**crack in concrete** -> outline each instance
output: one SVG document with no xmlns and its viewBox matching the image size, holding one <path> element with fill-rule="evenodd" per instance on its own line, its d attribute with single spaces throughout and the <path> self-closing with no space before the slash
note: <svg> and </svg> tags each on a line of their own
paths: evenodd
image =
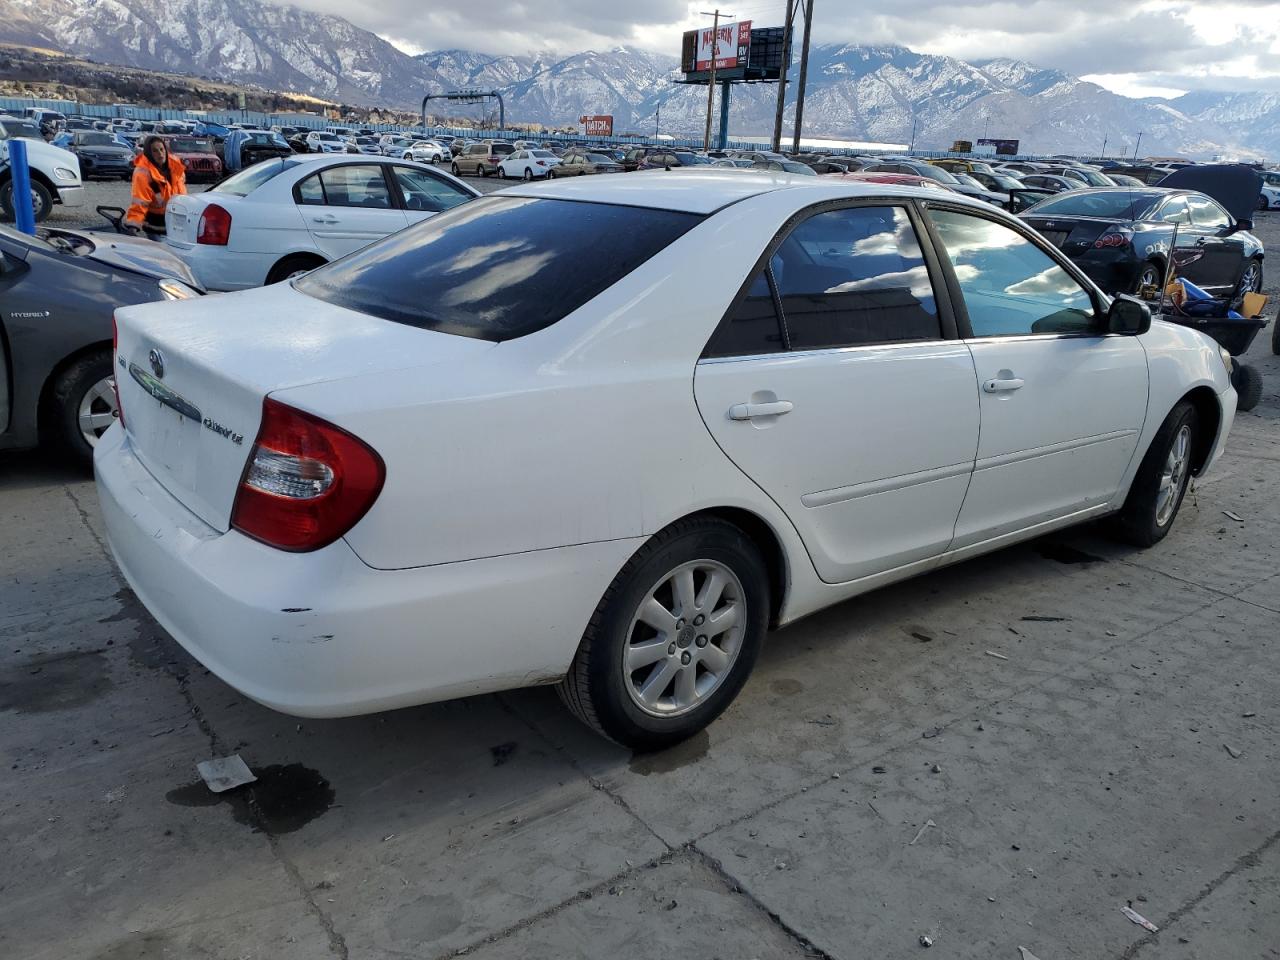
<svg viewBox="0 0 1280 960">
<path fill-rule="evenodd" d="M 316 919 L 327 936 L 331 952 L 341 960 L 349 960 L 349 950 L 342 935 L 335 929 L 332 919 L 319 906 L 298 869 L 281 847 L 279 839 L 271 831 L 258 803 L 253 786 L 247 788 L 248 805 L 259 831 L 266 837 L 272 856 L 284 870 L 304 903 Z M 228 754 L 228 749 L 203 713 L 190 688 L 190 675 L 186 670 L 167 663 L 163 668 L 176 682 L 181 696 L 198 728 L 208 738 L 212 758 Z M 103 554 L 111 570 L 115 570 L 114 560 L 108 547 L 93 529 L 87 512 L 68 486 L 64 491 L 76 509 L 83 524 Z"/>
<path fill-rule="evenodd" d="M 1254 601 L 1239 596 L 1239 592 L 1253 588 L 1274 579 L 1274 575 L 1264 577 L 1259 580 L 1245 585 L 1235 594 L 1191 580 L 1121 557 L 1118 561 L 1123 565 L 1158 575 L 1182 584 L 1195 587 L 1217 595 L 1218 599 L 1231 599 L 1273 613 L 1280 613 L 1280 611 Z"/>
<path fill-rule="evenodd" d="M 1195 896 L 1169 914 L 1158 924 L 1160 931 L 1156 933 L 1150 933 L 1133 943 L 1117 960 L 1131 960 L 1146 947 L 1157 942 L 1161 934 L 1167 932 L 1170 927 L 1207 898 L 1229 879 L 1241 871 L 1259 866 L 1262 854 L 1280 841 L 1280 831 L 1276 831 L 1267 837 L 1261 845 L 1237 858 L 1229 868 L 1212 880 Z"/>
</svg>

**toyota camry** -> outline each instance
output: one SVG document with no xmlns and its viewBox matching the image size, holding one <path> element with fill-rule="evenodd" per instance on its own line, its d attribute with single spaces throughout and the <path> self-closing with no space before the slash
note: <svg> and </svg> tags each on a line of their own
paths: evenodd
<svg viewBox="0 0 1280 960">
<path fill-rule="evenodd" d="M 121 417 L 96 446 L 97 475 L 108 536 L 121 569 L 143 603 L 182 645 L 227 683 L 268 706 L 300 716 L 345 716 L 534 684 L 556 684 L 570 710 L 597 731 L 640 750 L 687 738 L 720 715 L 746 682 L 769 630 L 881 585 L 1105 514 L 1126 539 L 1149 547 L 1171 529 L 1189 482 L 1220 455 L 1235 412 L 1226 356 L 1198 331 L 1156 321 L 1132 298 L 1109 299 L 1054 246 L 1007 213 L 955 194 L 826 178 L 703 170 L 522 185 L 454 208 L 290 282 L 234 295 L 120 309 L 115 360 Z"/>
</svg>

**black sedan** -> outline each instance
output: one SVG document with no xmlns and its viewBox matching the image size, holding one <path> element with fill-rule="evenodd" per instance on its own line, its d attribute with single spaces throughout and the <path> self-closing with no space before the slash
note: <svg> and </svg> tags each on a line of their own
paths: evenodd
<svg viewBox="0 0 1280 960">
<path fill-rule="evenodd" d="M 1161 284 L 1168 263 L 1169 251 L 1173 248 L 1176 273 L 1220 298 L 1262 289 L 1263 244 L 1249 232 L 1254 224 L 1237 209 L 1235 217 L 1225 207 L 1207 195 L 1190 190 L 1153 187 L 1134 188 L 1121 187 L 1078 190 L 1053 197 L 1023 212 L 1021 217 L 1064 252 L 1107 293 L 1136 292 L 1144 286 Z"/>
<path fill-rule="evenodd" d="M 93 130 L 76 130 L 66 148 L 78 156 L 83 179 L 108 178 L 128 179 L 132 178 L 134 154 L 132 150 L 122 145 L 112 134 Z"/>
<path fill-rule="evenodd" d="M 956 192 L 1000 206 L 1005 206 L 1008 198 L 987 189 L 976 181 L 971 180 L 966 182 L 939 166 L 922 161 L 908 160 L 892 160 L 865 166 L 861 172 L 872 173 L 897 173 L 928 178 L 939 182 Z"/>
<path fill-rule="evenodd" d="M 184 264 L 159 244 L 149 240 L 83 231 L 42 229 L 33 237 L 0 225 L 0 417 L 0 449 L 27 448 L 47 443 L 89 468 L 95 443 L 117 416 L 112 365 L 113 312 L 117 306 L 199 295 L 198 283 Z"/>
</svg>

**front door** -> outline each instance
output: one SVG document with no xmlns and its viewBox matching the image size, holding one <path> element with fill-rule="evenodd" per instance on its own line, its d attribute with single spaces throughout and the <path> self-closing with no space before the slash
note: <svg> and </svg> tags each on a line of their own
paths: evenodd
<svg viewBox="0 0 1280 960">
<path fill-rule="evenodd" d="M 956 549 L 1102 505 L 1115 495 L 1135 451 L 1147 410 L 1148 374 L 1145 352 L 1137 337 L 1102 334 L 1093 295 L 1029 236 L 975 212 L 933 208 L 929 214 L 953 269 L 967 316 L 957 318 L 973 358 L 981 407 L 981 429 L 974 472 L 955 530 Z"/>
<path fill-rule="evenodd" d="M 969 349 L 951 336 L 950 317 L 942 317 L 909 208 L 879 202 L 818 212 L 794 226 L 725 318 L 695 371 L 695 397 L 704 422 L 726 455 L 783 509 L 799 532 L 822 580 L 847 582 L 938 556 L 947 549 L 970 475 L 978 438 L 978 396 Z"/>
<path fill-rule="evenodd" d="M 356 163 L 327 167 L 301 181 L 295 189 L 300 211 L 318 250 L 329 260 L 339 258 L 407 226 L 406 213 L 395 205 L 381 163 Z"/>
<path fill-rule="evenodd" d="M 1177 261 L 1179 274 L 1214 295 L 1223 296 L 1234 293 L 1244 267 L 1244 244 L 1240 235 L 1231 230 L 1231 218 L 1220 206 L 1206 197 L 1191 193 L 1186 199 L 1190 214 L 1190 225 L 1181 227 L 1179 232 Z"/>
</svg>

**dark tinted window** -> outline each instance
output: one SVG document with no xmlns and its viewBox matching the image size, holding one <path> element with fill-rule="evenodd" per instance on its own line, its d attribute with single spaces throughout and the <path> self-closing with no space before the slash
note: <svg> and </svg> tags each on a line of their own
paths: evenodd
<svg viewBox="0 0 1280 960">
<path fill-rule="evenodd" d="M 931 214 L 939 236 L 952 263 L 967 309 L 974 337 L 1035 334 L 1084 333 L 1094 328 L 1093 302 L 1088 292 L 1067 272 L 1034 243 L 1008 227 L 976 216 L 936 209 Z"/>
<path fill-rule="evenodd" d="M 782 351 L 784 346 L 780 323 L 766 270 L 762 269 L 756 276 L 744 299 L 724 318 L 704 352 L 704 357 L 749 356 Z"/>
<path fill-rule="evenodd" d="M 495 341 L 514 339 L 551 325 L 609 287 L 695 226 L 703 218 L 693 214 L 634 207 L 533 198 L 491 197 L 464 204 L 316 270 L 294 284 L 308 295 L 371 315 L 425 329 Z"/>
<path fill-rule="evenodd" d="M 780 246 L 771 263 L 792 348 L 798 350 L 942 337 L 931 283 L 911 222 L 903 207 L 852 207 L 819 214 L 800 223 Z"/>
<path fill-rule="evenodd" d="M 1054 216 L 1085 216 L 1123 220 L 1136 220 L 1144 218 L 1165 195 L 1122 190 L 1101 192 L 1079 192 L 1067 194 L 1043 202 L 1035 207 L 1035 215 Z M 1023 178 L 1025 183 L 1036 178 Z"/>
</svg>

